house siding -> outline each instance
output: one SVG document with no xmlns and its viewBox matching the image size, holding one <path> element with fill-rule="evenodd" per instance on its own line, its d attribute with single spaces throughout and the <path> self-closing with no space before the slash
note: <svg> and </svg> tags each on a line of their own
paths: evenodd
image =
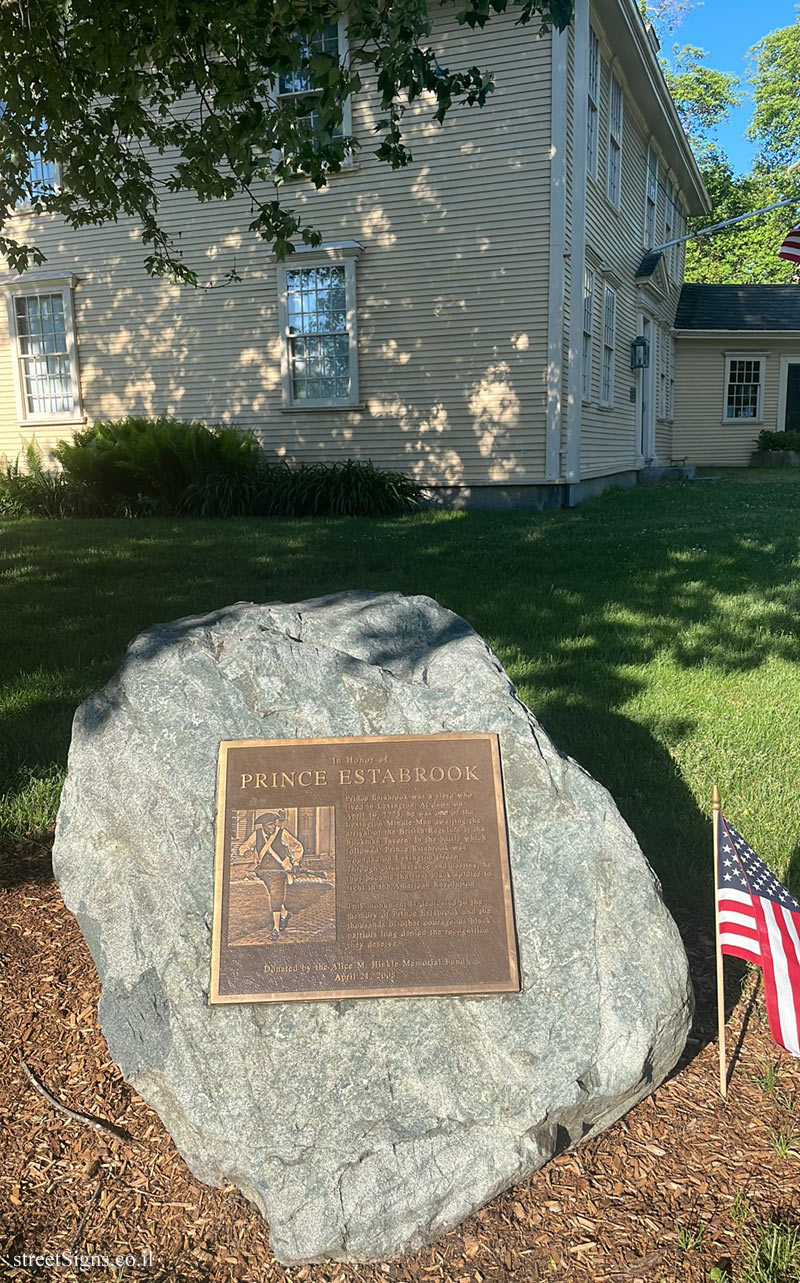
<svg viewBox="0 0 800 1283">
<path fill-rule="evenodd" d="M 550 37 L 539 38 L 532 25 L 520 29 L 512 14 L 492 20 L 481 37 L 480 63 L 496 73 L 496 89 L 483 109 L 458 109 L 441 128 L 433 122 L 431 102 L 421 102 L 407 115 L 407 140 L 414 157 L 407 170 L 391 171 L 370 153 L 377 104 L 368 84 L 353 102 L 353 132 L 364 144 L 359 159 L 319 192 L 300 182 L 286 189 L 286 199 L 319 227 L 325 241 L 356 239 L 364 248 L 356 269 L 361 410 L 285 411 L 282 407 L 275 265 L 265 245 L 245 229 L 252 216 L 247 200 L 199 205 L 188 195 L 165 200 L 165 222 L 179 232 L 184 255 L 215 287 L 196 291 L 145 277 L 135 225 L 130 222 L 73 232 L 55 218 L 17 216 L 20 233 L 34 239 L 47 253 L 46 271 L 77 275 L 74 297 L 83 402 L 87 420 L 138 412 L 233 422 L 256 433 L 270 456 L 296 460 L 360 458 L 407 471 L 424 483 L 450 485 L 529 483 L 544 479 L 547 348 L 550 169 Z M 65 432 L 56 425 L 32 430 L 17 422 L 10 359 L 0 361 L 0 454 L 16 457 L 22 440 L 36 437 L 45 448 Z M 437 17 L 437 52 L 448 66 L 476 61 L 475 36 L 456 24 L 454 7 Z M 226 272 L 234 266 L 242 281 L 223 285 Z"/>
<path fill-rule="evenodd" d="M 639 287 L 634 278 L 645 251 L 644 219 L 648 148 L 651 143 L 659 157 L 655 244 L 663 241 L 667 184 L 671 181 L 684 211 L 687 204 L 674 174 L 669 170 L 614 54 L 613 33 L 605 30 L 596 11 L 592 10 L 591 24 L 600 42 L 601 60 L 598 173 L 596 182 L 587 175 L 586 261 L 596 277 L 591 402 L 582 405 L 581 450 L 581 476 L 585 479 L 638 468 L 645 461 L 641 453 L 636 393 L 638 376 L 630 367 L 630 344 L 639 332 L 639 312 L 646 313 L 667 341 L 674 318 L 683 277 L 684 253 L 678 252 L 674 275 L 661 290 L 655 278 Z M 620 207 L 618 211 L 607 196 L 607 176 L 611 72 L 620 82 L 623 98 L 623 118 Z M 612 407 L 601 406 L 604 284 L 615 289 L 617 300 L 616 345 L 614 355 L 614 395 Z M 673 453 L 671 419 L 657 417 L 657 347 L 655 331 L 651 345 L 651 387 L 656 416 L 654 425 L 655 461 L 667 462 Z"/>
<path fill-rule="evenodd" d="M 689 463 L 701 466 L 748 466 L 760 430 L 781 431 L 784 425 L 778 423 L 781 357 L 790 356 L 800 361 L 800 334 L 783 336 L 779 334 L 761 335 L 744 332 L 722 335 L 682 334 L 678 339 L 674 443 L 674 453 L 686 457 Z M 764 359 L 764 383 L 761 420 L 731 421 L 723 419 L 725 395 L 725 368 L 727 355 L 760 357 Z"/>
</svg>

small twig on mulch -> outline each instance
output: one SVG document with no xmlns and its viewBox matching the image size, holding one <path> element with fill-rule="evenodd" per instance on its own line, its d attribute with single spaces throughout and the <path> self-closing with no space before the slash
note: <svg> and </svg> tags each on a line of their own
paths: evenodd
<svg viewBox="0 0 800 1283">
<path fill-rule="evenodd" d="M 102 1130 L 117 1139 L 122 1140 L 135 1144 L 141 1143 L 134 1137 L 112 1123 L 81 1112 L 72 1110 L 53 1097 L 27 1065 L 21 1057 L 19 1063 L 24 1072 L 32 1084 L 48 1103 L 71 1119 L 91 1127 L 96 1130 Z"/>
<path fill-rule="evenodd" d="M 77 1249 L 87 1222 L 90 1211 L 96 1202 L 99 1196 L 105 1180 L 105 1172 L 102 1172 L 100 1177 L 88 1201 L 85 1209 L 77 1228 L 72 1242 L 70 1252 L 74 1253 Z"/>
</svg>

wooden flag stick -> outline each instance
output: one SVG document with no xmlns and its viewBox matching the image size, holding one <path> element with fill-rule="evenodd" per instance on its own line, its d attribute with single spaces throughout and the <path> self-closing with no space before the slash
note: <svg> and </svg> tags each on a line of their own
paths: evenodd
<svg viewBox="0 0 800 1283">
<path fill-rule="evenodd" d="M 720 797 L 718 789 L 715 783 L 712 792 L 713 847 L 714 863 L 713 877 L 715 912 L 716 963 L 718 1020 L 719 1066 L 719 1074 L 720 1094 L 724 1100 L 727 1095 L 727 1080 L 725 1030 L 725 1006 L 723 960 L 720 937 L 720 922 L 717 890 L 718 886 L 718 835 L 720 804 Z"/>
</svg>

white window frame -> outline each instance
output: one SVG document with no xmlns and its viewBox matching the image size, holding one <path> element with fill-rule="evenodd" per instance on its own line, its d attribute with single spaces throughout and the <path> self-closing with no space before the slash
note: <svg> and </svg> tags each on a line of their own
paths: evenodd
<svg viewBox="0 0 800 1283">
<path fill-rule="evenodd" d="M 668 178 L 665 183 L 664 228 L 663 241 L 667 242 L 675 238 L 676 234 L 675 226 L 677 213 L 674 186 Z M 675 279 L 675 245 L 668 247 L 665 255 L 668 274 L 671 280 Z"/>
<path fill-rule="evenodd" d="M 607 283 L 604 285 L 603 304 L 602 345 L 600 402 L 603 407 L 610 408 L 614 406 L 615 381 L 617 292 Z M 608 380 L 605 379 L 608 370 Z"/>
<path fill-rule="evenodd" d="M 283 409 L 294 412 L 362 408 L 359 395 L 357 312 L 356 266 L 363 249 L 358 242 L 343 241 L 314 248 L 298 247 L 288 260 L 277 264 L 278 316 L 280 339 L 281 376 Z M 310 400 L 294 398 L 292 378 L 287 276 L 288 272 L 343 263 L 345 270 L 345 298 L 350 367 L 349 394 L 347 398 Z"/>
<path fill-rule="evenodd" d="M 584 271 L 583 332 L 582 365 L 582 401 L 589 404 L 592 399 L 593 353 L 593 329 L 596 276 L 593 269 L 585 264 Z"/>
<path fill-rule="evenodd" d="M 24 283 L 15 282 L 4 285 L 14 378 L 18 423 L 30 427 L 56 425 L 73 426 L 84 423 L 73 299 L 73 290 L 78 281 L 75 276 L 36 276 L 26 277 Z M 16 307 L 16 299 L 45 294 L 62 294 L 65 322 L 65 334 L 74 406 L 70 411 L 48 414 L 28 411 L 23 374 L 23 359 L 18 337 Z"/>
<path fill-rule="evenodd" d="M 609 78 L 609 109 L 607 155 L 607 178 L 606 189 L 608 200 L 619 211 L 621 203 L 622 181 L 622 160 L 624 113 L 623 93 L 622 86 L 616 75 L 612 72 Z M 618 105 L 618 112 L 615 111 L 615 97 Z"/>
<path fill-rule="evenodd" d="M 651 143 L 647 153 L 645 177 L 645 193 L 643 239 L 645 249 L 651 249 L 657 242 L 658 210 L 659 157 Z"/>
<path fill-rule="evenodd" d="M 347 63 L 349 51 L 348 36 L 348 25 L 346 16 L 340 16 L 337 25 L 338 49 L 338 58 L 340 67 Z M 280 78 L 273 81 L 273 93 L 275 102 L 279 104 L 284 100 L 300 97 L 305 97 L 313 95 L 313 90 L 285 93 L 280 93 Z M 352 121 L 351 96 L 349 96 L 342 105 L 342 136 L 350 136 L 352 132 Z M 355 158 L 351 152 L 343 158 L 342 167 L 352 167 Z"/>
<path fill-rule="evenodd" d="M 763 423 L 764 382 L 766 358 L 764 353 L 740 352 L 725 353 L 725 362 L 722 411 L 722 422 L 728 424 L 738 424 L 757 425 Z M 730 384 L 730 378 L 732 363 L 741 361 L 750 361 L 759 364 L 759 372 L 756 415 L 752 417 L 748 416 L 734 416 L 728 414 L 728 400 Z"/>
<path fill-rule="evenodd" d="M 587 97 L 587 174 L 596 182 L 598 175 L 599 129 L 599 114 L 602 68 L 600 45 L 597 35 L 590 25 L 589 32 L 589 47 Z"/>
</svg>

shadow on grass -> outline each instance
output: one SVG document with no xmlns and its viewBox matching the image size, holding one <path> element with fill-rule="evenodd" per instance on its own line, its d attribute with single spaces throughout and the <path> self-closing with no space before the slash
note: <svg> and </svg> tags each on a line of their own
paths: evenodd
<svg viewBox="0 0 800 1283">
<path fill-rule="evenodd" d="M 494 647 L 520 692 L 558 744 L 608 787 L 664 886 L 671 909 L 707 924 L 712 914 L 711 825 L 680 771 L 671 752 L 697 735 L 696 694 L 684 700 L 681 682 L 721 683 L 778 659 L 796 663 L 800 658 L 796 621 L 800 597 L 795 568 L 798 551 L 797 517 L 774 486 L 735 488 L 722 483 L 712 488 L 676 487 L 612 494 L 571 512 L 539 514 L 428 514 L 398 521 L 22 522 L 0 526 L 5 626 L 0 625 L 0 676 L 4 693 L 0 771 L 11 794 L 24 777 L 65 767 L 71 717 L 76 705 L 114 673 L 131 638 L 155 622 L 210 612 L 238 600 L 293 601 L 348 589 L 423 593 L 463 615 Z M 641 714 L 636 704 L 658 677 L 670 691 L 655 714 Z"/>
</svg>

